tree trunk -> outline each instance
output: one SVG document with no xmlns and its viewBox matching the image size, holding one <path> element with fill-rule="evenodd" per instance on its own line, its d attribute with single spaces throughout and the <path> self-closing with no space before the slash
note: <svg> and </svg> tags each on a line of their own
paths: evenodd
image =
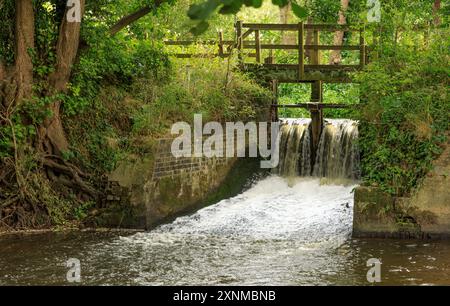
<svg viewBox="0 0 450 306">
<path fill-rule="evenodd" d="M 0 85 L 1 83 L 6 77 L 6 69 L 4 64 L 2 60 L 0 58 Z"/>
<path fill-rule="evenodd" d="M 111 36 L 115 35 L 117 33 L 124 28 L 134 22 L 150 13 L 153 9 L 153 8 L 149 6 L 146 6 L 129 15 L 124 17 L 117 22 L 116 24 L 111 27 L 109 31 Z M 158 7 L 162 1 L 156 1 L 159 2 L 154 4 Z"/>
<path fill-rule="evenodd" d="M 339 11 L 338 24 L 341 25 L 345 25 L 346 23 L 345 11 L 348 9 L 349 4 L 349 0 L 341 0 L 341 10 Z M 341 61 L 341 50 L 334 50 L 331 52 L 330 59 L 330 64 L 339 64 Z M 334 37 L 334 45 L 340 46 L 343 44 L 344 32 L 342 31 L 336 31 Z"/>
<path fill-rule="evenodd" d="M 306 30 L 306 35 L 305 44 L 307 45 L 311 45 L 313 44 L 314 36 L 314 31 L 310 29 Z M 308 59 L 309 63 L 311 63 L 312 56 L 313 52 L 313 50 L 305 50 L 305 58 Z M 307 24 L 312 24 L 314 23 L 313 16 L 312 18 L 311 16 L 307 18 Z"/>
<path fill-rule="evenodd" d="M 67 7 L 61 25 L 56 50 L 56 62 L 55 71 L 49 77 L 49 90 L 48 95 L 52 96 L 59 93 L 65 93 L 67 90 L 67 85 L 70 79 L 73 64 L 77 55 L 79 43 L 81 22 L 69 22 L 67 18 Z M 62 124 L 60 116 L 60 111 L 61 101 L 57 100 L 49 106 L 52 113 L 52 117 L 46 119 L 43 124 L 39 129 L 39 145 L 41 149 L 49 153 L 60 155 L 69 148 L 65 133 Z M 84 14 L 85 0 L 80 0 L 81 16 Z"/>
<path fill-rule="evenodd" d="M 280 23 L 285 24 L 289 24 L 292 20 L 292 6 L 290 1 L 289 0 L 288 4 L 283 7 L 280 8 Z M 291 32 L 283 31 L 281 34 L 281 43 L 284 44 L 296 44 L 296 37 L 295 33 Z"/>
<path fill-rule="evenodd" d="M 439 26 L 441 24 L 441 20 L 439 15 L 439 11 L 441 7 L 441 0 L 435 0 L 433 6 L 433 17 L 434 15 L 433 24 L 435 26 Z"/>
<path fill-rule="evenodd" d="M 15 39 L 16 43 L 15 48 L 15 85 L 17 86 L 15 98 L 15 103 L 18 104 L 24 99 L 31 97 L 33 80 L 33 65 L 31 56 L 29 50 L 34 48 L 34 13 L 32 0 L 16 0 L 16 16 Z M 4 67 L 1 68 L 4 72 Z"/>
</svg>

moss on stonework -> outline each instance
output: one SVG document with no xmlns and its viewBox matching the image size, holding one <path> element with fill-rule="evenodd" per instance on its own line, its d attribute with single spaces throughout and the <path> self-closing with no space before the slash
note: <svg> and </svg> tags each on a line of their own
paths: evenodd
<svg viewBox="0 0 450 306">
<path fill-rule="evenodd" d="M 221 200 L 235 196 L 244 191 L 248 187 L 251 182 L 251 178 L 255 176 L 261 176 L 266 174 L 269 172 L 265 169 L 261 169 L 260 164 L 260 158 L 238 158 L 235 164 L 220 187 L 208 196 L 203 203 L 203 205 L 209 205 L 221 201 Z"/>
<path fill-rule="evenodd" d="M 168 213 L 174 210 L 178 210 L 184 206 L 186 202 L 188 202 L 192 199 L 191 185 L 183 184 L 182 179 L 184 177 L 165 177 L 160 179 L 158 183 L 159 197 L 159 201 L 164 204 L 159 206 L 159 210 L 161 210 Z M 179 189 L 182 188 L 182 190 Z"/>
</svg>

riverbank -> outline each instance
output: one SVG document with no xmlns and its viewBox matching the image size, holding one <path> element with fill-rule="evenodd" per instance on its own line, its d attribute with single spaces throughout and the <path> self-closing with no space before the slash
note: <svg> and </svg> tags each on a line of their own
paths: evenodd
<svg viewBox="0 0 450 306">
<path fill-rule="evenodd" d="M 400 197 L 384 192 L 380 187 L 366 186 L 358 187 L 355 191 L 355 202 L 353 232 L 354 237 L 366 237 L 420 239 L 450 239 L 450 194 L 449 190 L 450 182 L 450 135 L 447 133 L 447 142 L 442 144 L 443 152 L 432 164 L 432 168 L 425 176 L 417 188 L 413 190 L 409 196 Z"/>
<path fill-rule="evenodd" d="M 34 228 L 63 227 L 77 222 L 89 227 L 147 227 L 172 213 L 181 211 L 184 207 L 169 207 L 170 204 L 184 206 L 179 202 L 191 194 L 188 205 L 194 205 L 215 190 L 226 175 L 228 165 L 220 168 L 221 160 L 212 165 L 207 165 L 207 161 L 189 160 L 177 161 L 169 156 L 170 150 L 163 152 L 166 156 L 158 156 L 160 140 L 171 138 L 170 129 L 174 122 L 192 122 L 194 114 L 201 113 L 205 122 L 250 121 L 266 120 L 270 102 L 270 93 L 248 77 L 240 73 L 222 61 L 207 61 L 192 63 L 189 67 L 190 81 L 195 87 L 185 83 L 185 61 L 172 60 L 170 65 L 165 65 L 148 74 L 131 79 L 126 83 L 102 82 L 91 97 L 66 98 L 62 123 L 70 148 L 59 155 L 47 154 L 32 146 L 33 140 L 25 138 L 16 139 L 15 145 L 4 149 L 3 144 L 14 144 L 8 127 L 7 133 L 0 132 L 0 228 Z M 169 211 L 153 211 L 154 221 L 147 223 L 148 216 L 145 195 L 149 196 L 158 192 L 165 199 L 163 204 Z M 178 199 L 167 192 L 174 183 L 184 190 L 183 199 Z M 21 126 L 29 118 L 23 118 L 13 127 L 13 131 L 35 128 Z M 142 165 L 140 169 L 130 169 L 122 165 Z M 216 182 L 201 183 L 204 177 Z M 132 206 L 127 204 L 127 200 L 140 205 Z M 71 104 L 83 101 L 79 108 Z M 176 181 L 176 176 L 184 176 L 182 181 Z M 144 182 L 156 185 L 144 187 Z M 132 185 L 139 186 L 140 190 L 134 190 Z M 124 171 L 118 175 L 121 166 Z M 130 194 L 136 198 L 128 199 Z M 137 175 L 131 178 L 132 172 Z"/>
<path fill-rule="evenodd" d="M 49 228 L 47 229 L 40 229 L 18 230 L 6 230 L 0 231 L 0 237 L 22 236 L 29 236 L 47 234 L 52 234 L 59 233 L 57 234 L 78 233 L 107 233 L 128 234 L 132 234 L 146 231 L 142 229 L 128 229 L 120 228 L 122 229 L 110 228 Z"/>
</svg>

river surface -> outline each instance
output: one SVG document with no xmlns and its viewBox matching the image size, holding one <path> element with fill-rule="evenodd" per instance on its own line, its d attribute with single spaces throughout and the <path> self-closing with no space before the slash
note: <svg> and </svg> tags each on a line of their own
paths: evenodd
<svg viewBox="0 0 450 306">
<path fill-rule="evenodd" d="M 254 184 L 252 188 L 233 198 L 225 200 L 147 232 L 126 235 L 110 233 L 67 233 L 1 237 L 0 242 L 0 285 L 34 284 L 39 285 L 65 285 L 67 271 L 66 262 L 70 257 L 81 260 L 81 285 L 372 285 L 367 280 L 367 261 L 374 257 L 381 261 L 381 285 L 408 285 L 425 284 L 450 285 L 450 243 L 442 241 L 351 239 L 353 196 L 352 191 L 355 185 L 324 185 L 317 179 L 306 178 L 286 179 L 275 176 L 269 176 Z"/>
</svg>

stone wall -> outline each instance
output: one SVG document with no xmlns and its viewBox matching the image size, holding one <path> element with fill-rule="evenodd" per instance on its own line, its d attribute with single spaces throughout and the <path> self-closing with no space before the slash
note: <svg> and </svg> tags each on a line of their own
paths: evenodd
<svg viewBox="0 0 450 306">
<path fill-rule="evenodd" d="M 443 153 L 433 164 L 433 168 L 427 175 L 420 186 L 414 192 L 412 196 L 408 198 L 394 197 L 383 192 L 379 188 L 371 187 L 358 187 L 355 191 L 353 237 L 382 237 L 405 238 L 450 238 L 450 144 L 447 144 Z"/>
<path fill-rule="evenodd" d="M 239 193 L 243 186 L 245 181 L 251 174 L 259 169 L 259 160 L 255 159 L 214 157 L 210 158 L 181 157 L 177 158 L 172 155 L 171 150 L 172 138 L 158 139 L 152 146 L 152 152 L 147 154 L 145 158 L 136 156 L 131 156 L 120 164 L 109 176 L 109 183 L 103 211 L 97 222 L 99 226 L 116 226 L 126 228 L 144 228 L 149 229 L 160 223 L 184 213 L 194 210 L 208 204 L 210 199 L 219 200 Z M 252 165 L 251 169 L 247 169 L 248 164 Z M 234 177 L 229 173 L 234 171 Z M 221 197 L 214 197 L 217 193 Z"/>
<path fill-rule="evenodd" d="M 211 166 L 223 166 L 230 162 L 230 159 L 224 158 L 210 158 L 204 157 L 200 158 L 190 157 L 174 157 L 171 151 L 171 145 L 174 138 L 168 138 L 158 140 L 158 147 L 156 153 L 156 157 L 153 174 L 153 180 L 158 180 L 167 177 L 171 177 L 200 171 Z"/>
<path fill-rule="evenodd" d="M 171 152 L 171 146 L 173 139 L 160 139 L 156 155 L 152 179 L 147 181 L 144 187 L 145 200 L 146 206 L 146 227 L 150 228 L 164 220 L 193 209 L 202 205 L 202 202 L 213 192 L 217 190 L 224 181 L 235 162 L 237 158 L 225 158 L 217 157 L 209 158 L 203 157 L 199 158 L 191 157 L 174 157 Z"/>
</svg>

